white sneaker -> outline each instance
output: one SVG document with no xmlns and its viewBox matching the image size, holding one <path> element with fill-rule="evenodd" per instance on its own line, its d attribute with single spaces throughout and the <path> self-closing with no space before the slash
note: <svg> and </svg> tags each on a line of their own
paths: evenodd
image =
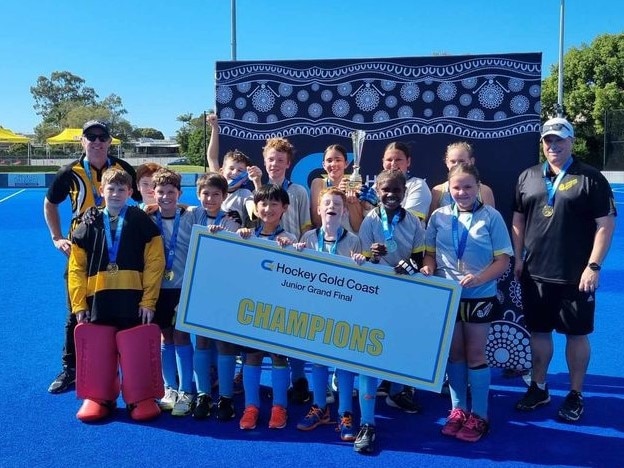
<svg viewBox="0 0 624 468">
<path fill-rule="evenodd" d="M 178 391 L 170 387 L 165 387 L 165 394 L 163 398 L 159 402 L 159 407 L 164 411 L 169 411 L 173 410 L 178 398 Z"/>
<path fill-rule="evenodd" d="M 191 413 L 193 403 L 195 399 L 195 395 L 187 392 L 178 392 L 178 398 L 172 410 L 171 415 L 174 416 L 185 416 Z"/>
</svg>

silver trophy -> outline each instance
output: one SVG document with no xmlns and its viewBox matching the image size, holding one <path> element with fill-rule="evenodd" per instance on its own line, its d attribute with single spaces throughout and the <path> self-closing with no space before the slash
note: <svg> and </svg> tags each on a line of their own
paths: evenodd
<svg viewBox="0 0 624 468">
<path fill-rule="evenodd" d="M 349 188 L 352 190 L 359 190 L 362 184 L 362 177 L 359 172 L 362 153 L 363 144 L 366 137 L 366 132 L 362 130 L 356 130 L 352 132 L 351 136 L 353 144 L 353 153 L 354 157 L 353 164 L 353 173 L 349 177 Z"/>
</svg>

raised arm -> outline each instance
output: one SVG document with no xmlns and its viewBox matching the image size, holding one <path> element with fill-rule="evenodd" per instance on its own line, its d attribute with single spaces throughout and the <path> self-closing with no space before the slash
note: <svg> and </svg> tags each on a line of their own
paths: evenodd
<svg viewBox="0 0 624 468">
<path fill-rule="evenodd" d="M 218 158 L 219 148 L 219 135 L 218 120 L 216 114 L 210 114 L 206 116 L 206 120 L 209 125 L 211 129 L 211 135 L 206 154 L 209 170 L 213 172 L 220 172 L 220 167 Z"/>
</svg>

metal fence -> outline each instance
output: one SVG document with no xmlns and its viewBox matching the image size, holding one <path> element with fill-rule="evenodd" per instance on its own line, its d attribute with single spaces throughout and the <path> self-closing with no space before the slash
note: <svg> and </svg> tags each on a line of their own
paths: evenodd
<svg viewBox="0 0 624 468">
<path fill-rule="evenodd" d="M 624 109 L 606 111 L 604 125 L 605 129 L 604 140 L 604 144 L 603 167 L 605 171 L 624 171 Z"/>
</svg>

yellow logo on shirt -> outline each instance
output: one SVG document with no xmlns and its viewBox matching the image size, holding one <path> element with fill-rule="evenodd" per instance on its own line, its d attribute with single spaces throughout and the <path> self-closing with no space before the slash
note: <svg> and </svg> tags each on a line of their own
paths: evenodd
<svg viewBox="0 0 624 468">
<path fill-rule="evenodd" d="M 560 184 L 558 190 L 560 191 L 564 191 L 568 190 L 574 186 L 578 183 L 578 179 L 576 178 L 573 179 L 568 181 L 568 182 Z"/>
</svg>

